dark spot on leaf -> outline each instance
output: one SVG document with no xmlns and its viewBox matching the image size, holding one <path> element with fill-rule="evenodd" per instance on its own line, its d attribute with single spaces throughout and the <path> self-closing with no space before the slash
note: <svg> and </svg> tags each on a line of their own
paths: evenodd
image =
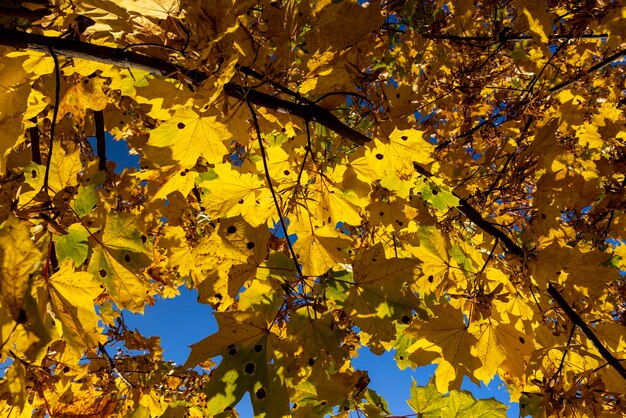
<svg viewBox="0 0 626 418">
<path fill-rule="evenodd" d="M 320 404 L 321 406 L 325 406 L 327 402 L 326 401 L 322 401 Z"/>
<path fill-rule="evenodd" d="M 222 295 L 220 293 L 216 293 L 215 296 L 216 299 L 221 301 L 222 299 Z"/>
<path fill-rule="evenodd" d="M 108 275 L 107 274 L 106 270 L 102 269 L 98 271 L 100 272 L 99 273 L 100 277 L 104 278 Z"/>
<path fill-rule="evenodd" d="M 379 211 L 379 216 L 382 216 L 380 217 L 384 216 L 384 212 L 382 210 L 380 213 Z"/>
<path fill-rule="evenodd" d="M 432 193 L 433 195 L 437 195 L 438 193 L 438 191 L 434 189 L 433 188 Z"/>
<path fill-rule="evenodd" d="M 104 289 L 104 285 L 102 284 L 101 284 L 98 286 L 102 289 Z"/>
<path fill-rule="evenodd" d="M 262 344 L 258 344 L 254 346 L 254 349 L 255 353 L 260 353 L 263 349 L 263 348 Z"/>
<path fill-rule="evenodd" d="M 248 242 L 246 245 L 247 249 L 252 250 L 255 246 L 254 242 Z"/>
<path fill-rule="evenodd" d="M 237 230 L 237 228 L 233 225 L 232 225 L 227 228 L 227 232 L 228 234 L 232 234 L 236 232 Z"/>
<path fill-rule="evenodd" d="M 561 271 L 557 271 L 556 274 L 556 275 L 560 275 L 561 273 Z"/>
<path fill-rule="evenodd" d="M 524 344 L 525 343 L 525 339 L 524 338 L 520 336 L 519 339 L 520 343 Z"/>
<path fill-rule="evenodd" d="M 180 121 L 177 125 L 178 129 L 183 129 L 185 128 L 185 124 L 181 122 Z"/>
<path fill-rule="evenodd" d="M 341 248 L 339 247 L 337 247 L 337 251 L 341 251 Z"/>
<path fill-rule="evenodd" d="M 383 159 L 383 155 L 379 153 L 380 154 L 376 154 L 375 156 L 378 160 L 382 160 Z"/>
<path fill-rule="evenodd" d="M 33 179 L 37 177 L 37 171 L 33 169 L 32 171 L 31 169 L 31 176 Z"/>
<path fill-rule="evenodd" d="M 183 170 L 181 173 L 180 171 L 180 176 L 185 176 L 186 174 L 185 170 L 184 172 Z"/>
<path fill-rule="evenodd" d="M 404 360 L 404 356 L 399 356 L 400 361 L 401 360 Z"/>
<path fill-rule="evenodd" d="M 315 363 L 315 359 L 313 358 L 309 358 L 308 363 L 309 366 L 313 366 Z"/>
<path fill-rule="evenodd" d="M 69 372 L 70 370 L 71 369 L 67 366 L 63 367 L 62 371 L 65 373 Z"/>
<path fill-rule="evenodd" d="M 345 411 L 349 411 L 350 409 L 350 407 L 346 405 L 346 406 L 343 407 L 344 412 Z"/>
<path fill-rule="evenodd" d="M 255 371 L 255 364 L 251 362 L 247 363 L 246 363 L 244 367 L 244 372 L 249 375 L 252 375 Z"/>
<path fill-rule="evenodd" d="M 255 394 L 256 398 L 260 400 L 264 399 L 266 397 L 266 393 L 265 389 L 261 388 L 257 390 Z"/>
<path fill-rule="evenodd" d="M 546 215 L 542 213 L 541 215 L 541 219 L 546 219 L 547 216 Z"/>
<path fill-rule="evenodd" d="M 402 316 L 401 320 L 404 324 L 408 324 L 410 321 L 410 317 L 407 315 L 403 315 L 405 316 Z"/>
<path fill-rule="evenodd" d="M 288 170 L 284 170 L 284 175 L 289 175 L 290 173 L 290 171 Z"/>
<path fill-rule="evenodd" d="M 429 283 L 433 283 L 434 279 L 435 278 L 431 275 L 427 277 L 429 278 L 427 279 Z"/>
<path fill-rule="evenodd" d="M 230 356 L 234 356 L 237 352 L 237 348 L 233 345 L 230 345 L 226 348 L 228 349 L 228 353 Z"/>
<path fill-rule="evenodd" d="M 348 249 L 347 253 L 348 251 L 348 254 L 352 254 L 353 253 L 351 249 Z"/>
<path fill-rule="evenodd" d="M 84 79 L 83 82 L 84 84 L 88 84 L 89 83 L 89 79 Z"/>
<path fill-rule="evenodd" d="M 401 139 L 404 141 L 408 140 L 408 136 L 404 135 L 400 137 L 402 138 Z"/>
<path fill-rule="evenodd" d="M 130 254 L 125 254 L 124 256 L 124 260 L 126 263 L 130 263 L 131 259 L 132 258 L 128 255 Z"/>
<path fill-rule="evenodd" d="M 396 98 L 398 98 L 398 100 L 401 96 L 401 94 L 400 93 L 396 93 Z"/>
<path fill-rule="evenodd" d="M 241 198 L 238 202 L 238 204 L 243 204 L 244 202 L 243 198 L 242 200 Z"/>
<path fill-rule="evenodd" d="M 142 234 L 141 239 L 142 243 L 145 244 L 147 240 L 147 236 L 143 235 Z"/>
<path fill-rule="evenodd" d="M 523 410 L 525 407 L 525 403 L 521 403 L 520 406 Z"/>
</svg>

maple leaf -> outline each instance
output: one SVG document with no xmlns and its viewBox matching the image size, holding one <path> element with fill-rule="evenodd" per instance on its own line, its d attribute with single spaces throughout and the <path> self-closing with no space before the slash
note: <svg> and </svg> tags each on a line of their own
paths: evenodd
<svg viewBox="0 0 626 418">
<path fill-rule="evenodd" d="M 230 140 L 231 136 L 225 126 L 216 120 L 215 116 L 201 116 L 192 109 L 186 108 L 177 111 L 173 116 L 150 133 L 149 145 L 161 148 L 168 148 L 171 152 L 171 157 L 180 164 L 183 169 L 190 169 L 195 165 L 199 157 L 203 157 L 207 161 L 211 163 L 219 163 L 228 152 L 224 142 Z"/>
</svg>

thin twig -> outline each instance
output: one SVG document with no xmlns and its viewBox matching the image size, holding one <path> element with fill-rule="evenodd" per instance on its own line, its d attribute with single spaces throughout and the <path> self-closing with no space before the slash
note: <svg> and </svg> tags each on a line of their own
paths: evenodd
<svg viewBox="0 0 626 418">
<path fill-rule="evenodd" d="M 280 205 L 273 187 L 268 167 L 266 154 L 262 139 L 261 132 L 256 112 L 251 102 L 246 99 L 246 103 L 251 113 L 253 120 L 253 122 L 256 133 L 264 168 L 267 184 L 273 198 L 279 219 L 279 223 L 285 236 L 297 272 L 299 277 L 303 276 L 299 263 L 290 241 L 287 229 Z"/>
<path fill-rule="evenodd" d="M 98 344 L 98 348 L 101 354 L 105 359 L 109 365 L 109 366 L 114 373 L 130 388 L 132 388 L 133 384 L 120 372 L 116 365 L 114 361 L 108 353 L 105 348 L 103 344 L 99 342 Z"/>
<path fill-rule="evenodd" d="M 60 70 L 58 58 L 53 48 L 48 46 L 48 50 L 54 61 L 55 83 L 55 100 L 53 110 L 53 114 L 50 131 L 48 155 L 43 183 L 43 190 L 48 191 L 48 184 L 49 174 L 53 153 L 54 137 L 60 99 L 60 87 L 61 83 Z"/>
</svg>

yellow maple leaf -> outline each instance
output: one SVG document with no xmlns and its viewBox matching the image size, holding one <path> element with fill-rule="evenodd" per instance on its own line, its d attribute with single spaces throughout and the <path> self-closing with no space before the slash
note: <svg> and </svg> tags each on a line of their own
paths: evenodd
<svg viewBox="0 0 626 418">
<path fill-rule="evenodd" d="M 99 342 L 106 342 L 106 336 L 101 334 L 102 329 L 98 325 L 99 318 L 94 309 L 94 300 L 104 291 L 100 283 L 89 273 L 76 271 L 71 260 L 67 259 L 60 266 L 59 270 L 46 281 L 40 276 L 35 285 L 35 289 L 39 288 L 39 305 L 46 306 L 49 302 L 55 320 L 59 321 L 62 329 L 62 337 L 73 354 L 75 361 L 78 362 L 82 356 L 84 350 L 96 348 Z"/>
<path fill-rule="evenodd" d="M 178 109 L 172 117 L 155 129 L 151 131 L 148 145 L 163 148 L 167 147 L 171 152 L 171 158 L 178 162 L 182 168 L 193 168 L 200 156 L 210 163 L 220 163 L 228 151 L 224 142 L 231 140 L 231 135 L 224 124 L 220 123 L 215 116 L 201 116 L 190 108 Z"/>
</svg>

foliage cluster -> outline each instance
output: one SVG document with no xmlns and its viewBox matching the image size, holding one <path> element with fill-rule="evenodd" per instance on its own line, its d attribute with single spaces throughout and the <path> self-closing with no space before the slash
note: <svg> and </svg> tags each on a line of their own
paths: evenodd
<svg viewBox="0 0 626 418">
<path fill-rule="evenodd" d="M 620 272 L 626 270 L 626 141 L 624 111 L 625 6 L 619 0 L 393 0 L 384 2 L 271 0 L 55 0 L 4 3 L 0 24 L 0 355 L 11 363 L 0 383 L 0 416 L 16 416 L 237 416 L 233 407 L 248 391 L 257 416 L 390 415 L 385 402 L 369 385 L 368 371 L 353 369 L 352 360 L 361 346 L 378 353 L 394 350 L 398 367 L 438 364 L 431 386 L 413 388 L 409 405 L 422 416 L 502 416 L 507 408 L 493 400 L 477 401 L 459 388 L 463 377 L 488 383 L 498 374 L 524 414 L 596 416 L 625 413 L 625 368 L 626 284 Z M 141 312 L 160 298 L 175 298 L 181 285 L 198 290 L 199 302 L 212 305 L 220 330 L 195 344 L 184 366 L 165 361 L 158 337 L 145 337 L 125 326 L 121 312 Z M 126 142 L 140 158 L 140 169 L 117 170 L 106 150 L 105 131 Z"/>
</svg>

